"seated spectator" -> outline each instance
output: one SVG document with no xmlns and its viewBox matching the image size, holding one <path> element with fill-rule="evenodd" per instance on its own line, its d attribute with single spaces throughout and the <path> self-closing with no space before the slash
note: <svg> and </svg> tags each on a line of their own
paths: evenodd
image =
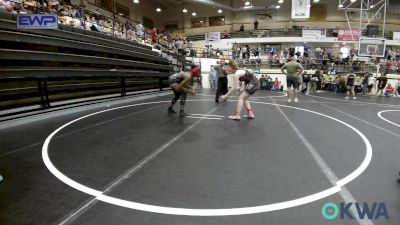
<svg viewBox="0 0 400 225">
<path fill-rule="evenodd" d="M 3 10 L 10 13 L 16 14 L 20 12 L 23 8 L 21 4 L 22 0 L 0 0 L 0 10 Z"/>
<path fill-rule="evenodd" d="M 385 96 L 389 97 L 394 96 L 394 90 L 393 86 L 389 83 L 386 88 Z"/>
<path fill-rule="evenodd" d="M 225 40 L 226 39 L 231 37 L 230 36 L 229 32 L 226 31 L 228 30 L 225 30 L 223 35 L 224 35 Z"/>
<path fill-rule="evenodd" d="M 279 91 L 281 86 L 281 83 L 278 78 L 275 78 L 275 80 L 273 84 L 273 87 L 270 89 L 273 91 Z"/>
<path fill-rule="evenodd" d="M 240 30 L 239 31 L 243 32 L 244 30 L 244 26 L 243 23 L 240 27 Z"/>
</svg>

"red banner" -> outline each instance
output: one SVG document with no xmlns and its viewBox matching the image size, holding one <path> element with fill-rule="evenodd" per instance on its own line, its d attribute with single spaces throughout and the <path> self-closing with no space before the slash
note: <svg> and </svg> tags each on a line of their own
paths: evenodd
<svg viewBox="0 0 400 225">
<path fill-rule="evenodd" d="M 338 41 L 353 41 L 353 38 L 354 36 L 354 41 L 358 41 L 360 39 L 361 35 L 361 33 L 359 29 L 353 29 L 351 30 L 348 28 L 344 29 L 340 29 L 338 35 Z M 353 36 L 352 35 L 351 31 L 353 32 Z"/>
</svg>

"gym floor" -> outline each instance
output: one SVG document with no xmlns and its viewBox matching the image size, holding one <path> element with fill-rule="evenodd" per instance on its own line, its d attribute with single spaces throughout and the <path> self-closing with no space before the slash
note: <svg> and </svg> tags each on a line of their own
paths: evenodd
<svg viewBox="0 0 400 225">
<path fill-rule="evenodd" d="M 400 167 L 400 98 L 374 97 L 359 96 L 357 100 L 344 100 L 344 95 L 331 93 L 320 93 L 315 96 L 300 96 L 300 103 L 288 103 L 283 93 L 259 91 L 251 99 L 256 119 L 233 121 L 226 118 L 235 111 L 237 96 L 226 102 L 215 103 L 212 91 L 205 90 L 194 96 L 188 96 L 186 111 L 189 116 L 181 119 L 177 114 L 166 114 L 171 97 L 170 93 L 143 97 L 133 97 L 44 113 L 12 121 L 0 123 L 0 174 L 5 178 L 0 185 L 0 225 L 63 224 L 86 225 L 92 224 L 145 225 L 288 225 L 355 224 L 398 225 L 400 220 L 400 185 L 397 180 Z M 330 221 L 322 216 L 322 208 L 329 201 L 339 206 L 343 203 L 365 203 L 371 207 L 376 203 L 384 205 L 389 218 L 363 219 L 338 216 Z M 355 206 L 348 209 L 354 216 L 357 211 Z M 179 101 L 174 108 L 179 111 Z"/>
</svg>

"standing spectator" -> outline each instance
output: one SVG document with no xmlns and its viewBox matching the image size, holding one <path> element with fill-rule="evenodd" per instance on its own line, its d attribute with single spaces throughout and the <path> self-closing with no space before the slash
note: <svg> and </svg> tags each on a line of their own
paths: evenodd
<svg viewBox="0 0 400 225">
<path fill-rule="evenodd" d="M 226 67 L 225 66 L 225 62 L 223 61 L 221 61 L 220 65 L 215 66 L 214 69 L 215 69 L 218 81 L 217 82 L 218 87 L 216 92 L 215 101 L 218 102 L 221 95 L 225 95 L 228 91 L 228 77 L 227 79 L 228 72 Z"/>
<path fill-rule="evenodd" d="M 76 18 L 80 20 L 80 27 L 83 29 L 85 29 L 85 15 L 84 4 L 83 6 L 79 6 L 76 11 L 75 15 L 75 19 Z"/>
<path fill-rule="evenodd" d="M 302 92 L 305 92 L 306 95 L 309 95 L 311 86 L 311 79 L 310 75 L 305 72 L 304 72 L 302 76 L 304 77 L 302 77 L 303 83 L 303 88 Z"/>
<path fill-rule="evenodd" d="M 214 71 L 214 66 L 211 66 L 211 69 L 209 74 L 210 88 L 213 90 L 215 90 L 216 86 L 216 80 L 217 78 L 215 69 Z"/>
<path fill-rule="evenodd" d="M 316 70 L 314 74 L 312 74 L 311 79 L 310 89 L 309 93 L 317 93 L 317 89 L 320 75 L 320 70 Z"/>
<path fill-rule="evenodd" d="M 327 55 L 328 59 L 330 59 L 332 55 L 333 49 L 329 47 L 327 50 Z"/>
<path fill-rule="evenodd" d="M 184 43 L 180 37 L 179 37 L 177 41 L 175 42 L 175 46 L 178 51 L 179 56 L 180 55 L 184 55 Z"/>
<path fill-rule="evenodd" d="M 376 80 L 375 79 L 372 75 L 370 75 L 368 81 L 368 93 L 370 93 L 372 94 L 371 95 L 375 93 L 371 93 L 372 89 L 374 85 Z"/>
<path fill-rule="evenodd" d="M 388 79 L 387 80 L 387 75 L 385 72 L 382 76 L 377 79 L 378 81 L 377 90 L 377 94 L 375 95 L 380 96 L 384 95 L 383 94 L 383 90 L 386 86 Z"/>
<path fill-rule="evenodd" d="M 239 31 L 243 32 L 244 30 L 244 26 L 243 23 L 240 27 L 240 30 Z"/>
<path fill-rule="evenodd" d="M 138 40 L 143 40 L 144 36 L 143 38 L 144 34 L 144 26 L 140 23 L 138 23 L 135 28 L 136 30 L 136 36 L 140 39 Z"/>
<path fill-rule="evenodd" d="M 400 97 L 400 81 L 399 79 L 396 86 L 398 87 L 396 87 L 397 97 Z"/>
<path fill-rule="evenodd" d="M 254 30 L 258 30 L 258 27 L 259 23 L 257 19 L 254 21 Z"/>
<path fill-rule="evenodd" d="M 369 94 L 369 90 L 368 86 L 369 78 L 370 74 L 368 72 L 366 73 L 365 74 L 361 84 L 362 86 L 362 90 L 364 95 L 368 95 Z"/>
<path fill-rule="evenodd" d="M 157 29 L 155 28 L 154 27 L 151 31 L 151 36 L 152 44 L 154 44 L 158 42 L 158 38 Z"/>
</svg>

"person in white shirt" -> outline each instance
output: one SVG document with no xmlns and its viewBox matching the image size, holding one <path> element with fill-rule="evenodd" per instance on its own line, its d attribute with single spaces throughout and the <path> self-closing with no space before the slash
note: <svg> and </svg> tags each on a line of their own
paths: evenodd
<svg viewBox="0 0 400 225">
<path fill-rule="evenodd" d="M 143 25 L 140 23 L 138 24 L 137 24 L 135 28 L 136 30 L 136 34 L 138 38 L 143 39 L 144 29 Z"/>
</svg>

